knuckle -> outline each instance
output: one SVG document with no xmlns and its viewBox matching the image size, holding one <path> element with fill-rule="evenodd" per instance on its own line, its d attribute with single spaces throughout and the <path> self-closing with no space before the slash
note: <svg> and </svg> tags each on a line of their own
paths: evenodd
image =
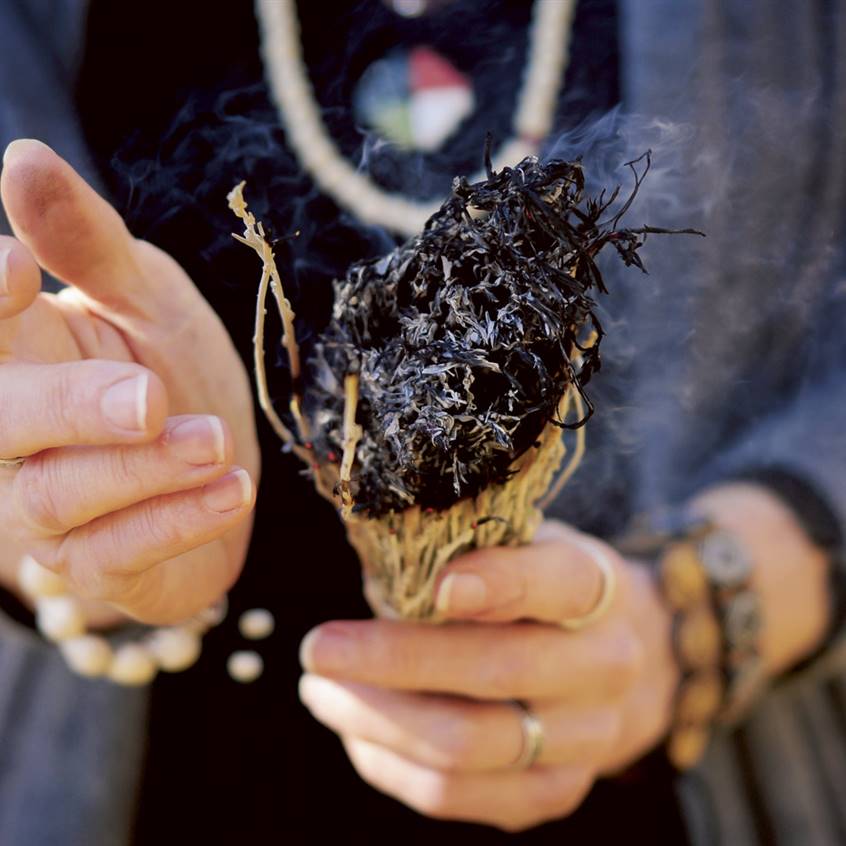
<svg viewBox="0 0 846 846">
<path fill-rule="evenodd" d="M 54 548 L 52 555 L 53 568 L 62 573 L 73 587 L 74 593 L 82 598 L 95 600 L 105 598 L 102 583 L 101 549 L 103 544 L 95 542 L 89 527 L 85 526 L 66 535 Z M 101 541 L 101 536 L 96 539 Z"/>
<path fill-rule="evenodd" d="M 452 715 L 442 718 L 434 725 L 432 730 L 433 746 L 437 762 L 440 768 L 446 771 L 454 771 L 464 768 L 472 758 L 476 745 L 476 731 L 472 720 L 462 715 Z"/>
<path fill-rule="evenodd" d="M 107 472 L 121 485 L 138 490 L 145 486 L 145 474 L 141 471 L 135 458 L 135 451 L 119 448 L 108 452 L 110 466 L 107 468 Z"/>
<path fill-rule="evenodd" d="M 118 604 L 124 609 L 132 609 L 142 619 L 140 610 L 154 606 L 160 598 L 155 588 L 158 580 L 147 578 L 145 574 L 122 572 L 113 570 L 102 573 L 98 588 L 98 599 Z"/>
<path fill-rule="evenodd" d="M 392 637 L 380 637 L 378 632 L 373 632 L 368 629 L 361 632 L 363 648 L 368 654 L 372 654 L 374 665 L 381 667 L 385 678 L 408 680 L 410 684 L 414 685 L 423 673 L 421 665 L 419 652 L 416 648 L 413 638 L 407 638 L 402 636 Z"/>
<path fill-rule="evenodd" d="M 457 813 L 454 804 L 454 782 L 450 774 L 435 772 L 427 772 L 419 778 L 418 782 L 409 798 L 409 804 L 423 814 L 438 819 L 446 819 L 454 817 Z"/>
<path fill-rule="evenodd" d="M 136 509 L 135 518 L 132 522 L 132 530 L 143 545 L 156 549 L 162 549 L 183 545 L 191 535 L 187 519 L 180 519 L 164 507 L 161 500 L 153 499 L 139 504 Z"/>
<path fill-rule="evenodd" d="M 57 473 L 57 463 L 42 455 L 31 458 L 16 475 L 13 488 L 17 510 L 26 526 L 44 534 L 63 534 L 66 530 L 66 524 L 63 518 L 57 493 L 62 484 Z"/>
<path fill-rule="evenodd" d="M 640 640 L 626 627 L 610 641 L 608 653 L 609 686 L 612 693 L 620 695 L 628 691 L 641 674 L 644 666 L 645 658 L 644 648 Z"/>
<path fill-rule="evenodd" d="M 39 411 L 44 414 L 47 424 L 52 430 L 67 433 L 68 440 L 80 440 L 81 428 L 79 423 L 80 409 L 86 409 L 89 403 L 89 398 L 83 390 L 73 367 L 59 367 L 57 377 L 50 380 L 44 393 L 44 400 Z"/>
<path fill-rule="evenodd" d="M 506 660 L 505 656 L 501 656 L 498 660 L 487 662 L 476 670 L 478 687 L 492 699 L 508 699 L 514 695 L 514 663 L 513 659 Z"/>
<path fill-rule="evenodd" d="M 504 647 L 499 654 L 478 663 L 475 669 L 480 690 L 486 698 L 503 699 L 522 698 L 533 694 L 539 682 L 536 655 L 519 641 Z"/>
</svg>

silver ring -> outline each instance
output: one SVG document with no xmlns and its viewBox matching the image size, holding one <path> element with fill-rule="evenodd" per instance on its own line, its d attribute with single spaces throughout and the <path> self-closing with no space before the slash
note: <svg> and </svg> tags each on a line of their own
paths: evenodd
<svg viewBox="0 0 846 846">
<path fill-rule="evenodd" d="M 24 457 L 16 457 L 14 458 L 0 458 L 0 467 L 5 468 L 17 468 L 21 466 L 25 462 L 26 458 Z"/>
<path fill-rule="evenodd" d="M 520 753 L 513 765 L 513 769 L 528 769 L 537 761 L 542 749 L 544 737 L 543 726 L 539 719 L 524 702 L 515 699 L 512 704 L 518 710 L 521 722 L 522 744 Z"/>
<path fill-rule="evenodd" d="M 616 572 L 613 564 L 604 549 L 595 543 L 582 540 L 573 541 L 586 552 L 596 564 L 600 571 L 602 581 L 599 598 L 593 608 L 582 616 L 561 621 L 560 626 L 569 631 L 577 631 L 599 619 L 606 613 L 612 602 L 616 591 Z"/>
</svg>

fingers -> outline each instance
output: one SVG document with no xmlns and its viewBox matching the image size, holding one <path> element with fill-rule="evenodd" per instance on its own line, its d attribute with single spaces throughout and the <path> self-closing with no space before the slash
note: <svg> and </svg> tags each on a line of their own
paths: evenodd
<svg viewBox="0 0 846 846">
<path fill-rule="evenodd" d="M 87 523 L 55 541 L 45 541 L 33 544 L 33 555 L 41 564 L 61 574 L 73 584 L 75 591 L 88 598 L 125 603 L 143 591 L 144 585 L 137 575 L 159 564 L 220 537 L 247 518 L 254 503 L 255 488 L 247 471 L 236 467 L 224 476 L 200 488 L 150 499 Z"/>
<path fill-rule="evenodd" d="M 0 181 L 0 193 L 7 215 L 16 235 L 29 249 L 39 264 L 59 279 L 83 289 L 88 295 L 106 304 L 121 304 L 141 308 L 143 298 L 138 297 L 143 285 L 134 254 L 133 240 L 118 213 L 102 198 L 63 160 L 46 145 L 34 140 L 19 140 L 11 143 L 6 149 Z"/>
<path fill-rule="evenodd" d="M 10 495 L 5 497 L 0 509 L 10 511 L 6 525 L 18 526 L 29 535 L 45 537 L 63 534 L 106 514 L 120 510 L 147 499 L 197 487 L 222 475 L 231 461 L 233 449 L 232 435 L 218 417 L 197 415 L 170 418 L 162 435 L 150 444 L 131 446 L 52 449 L 38 453 L 26 462 L 14 476 Z"/>
<path fill-rule="evenodd" d="M 365 685 L 338 682 L 308 673 L 300 680 L 300 698 L 316 718 L 340 735 L 356 737 L 385 747 L 427 766 L 444 770 L 489 770 L 506 768 L 518 758 L 522 741 L 521 728 L 513 707 L 506 704 L 487 704 L 461 698 L 394 691 Z"/>
<path fill-rule="evenodd" d="M 601 555 L 619 571 L 619 558 L 611 548 L 597 540 L 557 523 L 547 523 L 544 532 L 533 544 L 516 548 L 496 547 L 475 551 L 451 563 L 440 580 L 436 598 L 437 609 L 444 619 L 471 619 L 476 621 L 501 622 L 528 619 L 556 624 L 584 616 L 597 606 L 603 587 L 603 575 L 596 559 Z"/>
<path fill-rule="evenodd" d="M 338 682 L 315 675 L 304 675 L 300 682 L 300 697 L 316 718 L 341 736 L 354 737 L 379 745 L 423 766 L 450 772 L 508 770 L 519 759 L 524 741 L 520 711 L 511 703 L 488 703 L 459 698 L 400 692 L 362 685 Z M 543 744 L 536 764 L 543 766 L 571 764 L 592 764 L 598 769 L 604 765 L 620 733 L 619 709 L 575 708 L 557 703 L 532 703 L 532 712 L 543 725 Z"/>
<path fill-rule="evenodd" d="M 521 699 L 560 698 L 568 701 L 603 702 L 621 697 L 641 671 L 643 656 L 640 641 L 633 637 L 627 624 L 621 622 L 587 629 L 576 635 L 548 626 L 529 623 L 479 625 L 461 624 L 438 626 L 374 620 L 331 622 L 311 630 L 301 645 L 301 660 L 305 669 L 319 675 L 393 689 L 449 693 L 483 699 Z"/>
<path fill-rule="evenodd" d="M 167 625 L 178 624 L 199 613 L 220 600 L 232 586 L 239 574 L 245 555 L 232 555 L 232 532 L 219 538 L 129 577 L 113 575 L 108 578 L 108 603 L 128 616 L 151 625 Z M 248 514 L 242 518 L 243 525 L 235 534 L 244 536 L 246 541 L 249 531 Z"/>
<path fill-rule="evenodd" d="M 580 767 L 534 768 L 522 771 L 489 773 L 446 773 L 430 769 L 410 761 L 380 746 L 359 739 L 345 738 L 344 743 L 349 757 L 362 778 L 378 790 L 394 797 L 427 816 L 492 825 L 510 831 L 515 831 L 569 814 L 579 805 L 589 790 L 592 781 L 589 772 Z"/>
<path fill-rule="evenodd" d="M 15 239 L 7 236 L 0 236 L 0 320 L 11 318 L 23 311 L 31 304 L 39 292 L 41 284 L 40 271 L 35 261 L 27 249 Z"/>
<path fill-rule="evenodd" d="M 167 399 L 164 385 L 152 371 L 135 364 L 90 360 L 56 364 L 9 363 L 0 367 L 0 456 L 27 456 L 48 448 L 75 445 L 97 445 L 146 442 L 161 433 L 167 414 Z"/>
</svg>

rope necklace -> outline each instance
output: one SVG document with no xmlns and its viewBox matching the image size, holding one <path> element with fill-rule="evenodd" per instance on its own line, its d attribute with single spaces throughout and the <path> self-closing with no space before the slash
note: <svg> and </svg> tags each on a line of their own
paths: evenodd
<svg viewBox="0 0 846 846">
<path fill-rule="evenodd" d="M 441 202 L 421 202 L 384 190 L 345 159 L 326 129 L 304 62 L 295 0 L 256 0 L 256 13 L 260 26 L 261 52 L 272 97 L 276 105 L 293 152 L 316 184 L 339 205 L 366 223 L 380 226 L 406 236 L 418 233 Z M 537 154 L 541 143 L 551 129 L 560 88 L 569 59 L 572 24 L 577 0 L 536 0 L 530 29 L 528 59 L 513 121 L 513 137 L 499 149 L 492 162 L 495 169 L 514 164 L 529 155 Z"/>
</svg>

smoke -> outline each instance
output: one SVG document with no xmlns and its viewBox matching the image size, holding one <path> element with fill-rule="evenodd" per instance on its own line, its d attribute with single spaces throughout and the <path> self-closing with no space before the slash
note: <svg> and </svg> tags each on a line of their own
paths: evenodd
<svg viewBox="0 0 846 846">
<path fill-rule="evenodd" d="M 790 447 L 776 434 L 756 442 L 755 427 L 789 412 L 790 403 L 846 361 L 842 329 L 846 303 L 841 243 L 846 243 L 844 176 L 842 88 L 834 86 L 831 53 L 816 53 L 789 29 L 763 31 L 761 22 L 772 17 L 764 0 L 732 5 L 730 19 L 684 4 L 645 2 L 624 20 L 626 104 L 597 114 L 588 104 L 608 93 L 608 82 L 587 77 L 575 64 L 559 114 L 570 125 L 543 150 L 546 158 L 582 159 L 591 194 L 620 185 L 625 198 L 633 183 L 625 163 L 652 149 L 652 168 L 623 224 L 701 228 L 709 237 L 651 236 L 643 251 L 649 276 L 603 263 L 611 294 L 599 300 L 599 314 L 606 331 L 603 369 L 589 387 L 598 410 L 588 429 L 588 457 L 559 504 L 559 514 L 589 529 L 613 532 L 632 510 L 687 496 L 714 476 L 722 455 L 743 452 L 746 465 L 780 460 Z M 116 164 L 129 189 L 125 208 L 135 231 L 175 252 L 208 288 L 244 298 L 244 313 L 227 318 L 228 325 L 243 321 L 242 350 L 250 341 L 253 278 L 244 270 L 250 261 L 231 246 L 224 196 L 238 180 L 247 179 L 247 201 L 277 237 L 300 231 L 300 236 L 277 245 L 285 283 L 299 317 L 298 331 L 307 346 L 328 316 L 332 282 L 352 261 L 383 254 L 397 242 L 390 232 L 362 225 L 318 193 L 289 151 L 263 83 L 198 98 L 183 110 L 152 156 L 138 157 L 130 145 Z M 467 125 L 444 155 L 414 157 L 346 120 L 350 87 L 340 81 L 357 48 L 350 27 L 331 66 L 312 68 L 320 93 L 328 129 L 346 157 L 388 189 L 413 195 L 423 186 L 446 195 L 454 174 L 475 172 L 481 163 L 483 130 Z M 499 75 L 503 85 L 482 91 L 479 108 L 499 141 L 506 139 L 525 54 L 519 48 L 491 51 L 501 38 L 495 26 L 487 44 L 468 39 L 458 19 L 447 37 L 465 39 L 468 63 Z M 804 33 L 813 10 L 797 7 L 783 13 Z"/>
</svg>

